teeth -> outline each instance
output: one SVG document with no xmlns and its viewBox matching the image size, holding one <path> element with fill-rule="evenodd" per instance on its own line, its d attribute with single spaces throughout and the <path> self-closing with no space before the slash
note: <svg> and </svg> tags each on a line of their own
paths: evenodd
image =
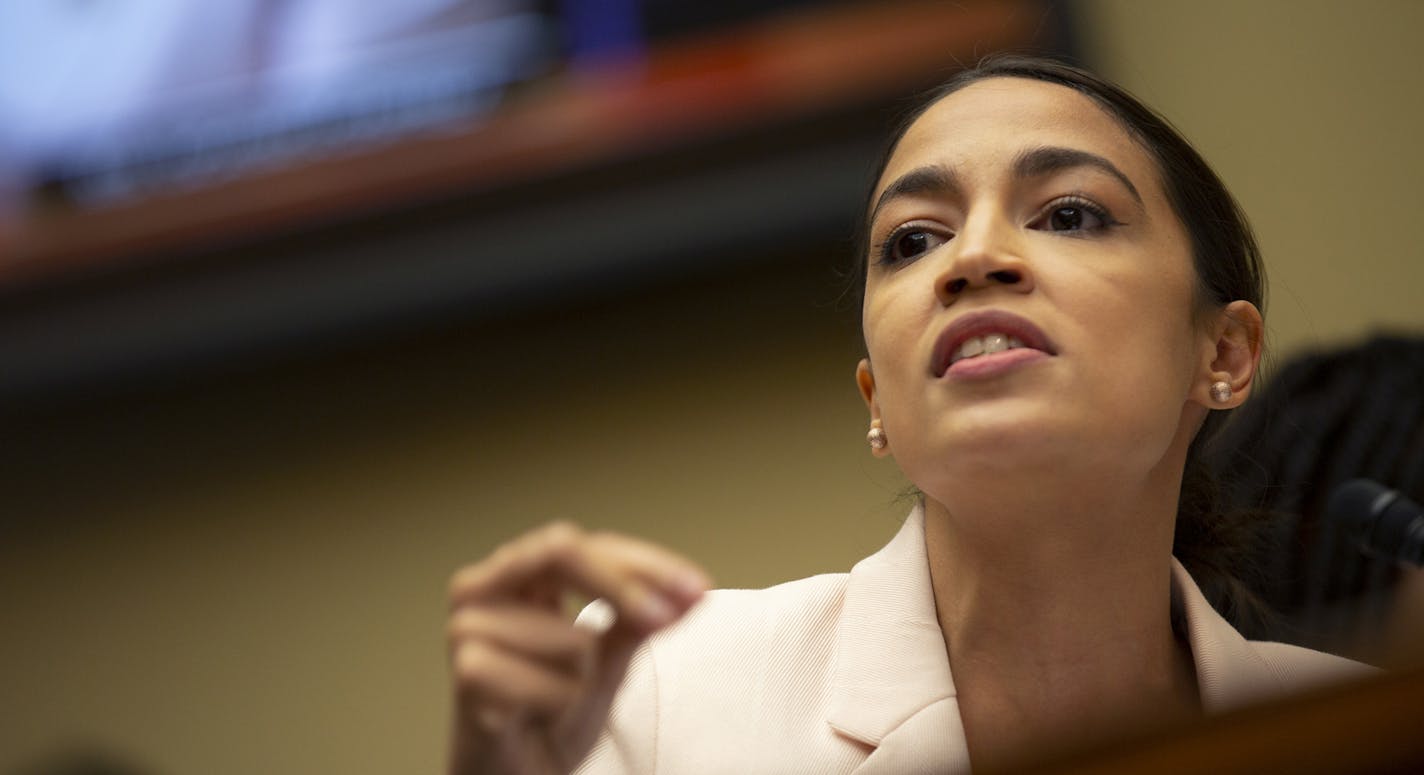
<svg viewBox="0 0 1424 775">
<path fill-rule="evenodd" d="M 983 354 L 991 354 L 1010 349 L 1024 348 L 1024 342 L 1016 337 L 996 332 L 987 334 L 981 337 L 971 337 L 963 342 L 951 359 L 951 363 Z"/>
</svg>

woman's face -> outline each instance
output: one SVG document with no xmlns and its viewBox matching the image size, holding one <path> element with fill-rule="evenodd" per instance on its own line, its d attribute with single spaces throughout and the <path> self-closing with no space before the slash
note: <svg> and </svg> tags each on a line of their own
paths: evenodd
<svg viewBox="0 0 1424 775">
<path fill-rule="evenodd" d="M 896 459 L 911 481 L 933 497 L 979 474 L 1147 474 L 1180 457 L 1207 409 L 1189 395 L 1214 357 L 1215 343 L 1194 321 L 1194 272 L 1187 235 L 1163 193 L 1153 158 L 1092 100 L 1066 87 L 1024 79 L 994 78 L 971 84 L 934 104 L 905 134 L 876 186 L 863 317 L 868 356 L 857 375 L 874 417 L 882 421 Z"/>
</svg>

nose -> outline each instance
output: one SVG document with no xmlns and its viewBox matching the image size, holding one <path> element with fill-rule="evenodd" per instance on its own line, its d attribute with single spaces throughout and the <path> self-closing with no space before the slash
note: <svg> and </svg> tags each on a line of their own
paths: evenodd
<svg viewBox="0 0 1424 775">
<path fill-rule="evenodd" d="M 945 265 L 935 278 L 935 292 L 941 303 L 948 305 L 969 291 L 997 287 L 1020 293 L 1029 293 L 1033 288 L 1033 276 L 1020 248 L 1017 231 L 1010 220 L 1000 215 L 985 213 L 967 223 L 947 246 Z"/>
</svg>

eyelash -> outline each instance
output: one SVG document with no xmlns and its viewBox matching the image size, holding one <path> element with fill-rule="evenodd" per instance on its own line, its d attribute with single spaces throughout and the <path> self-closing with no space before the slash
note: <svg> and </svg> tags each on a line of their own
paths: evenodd
<svg viewBox="0 0 1424 775">
<path fill-rule="evenodd" d="M 893 252 L 899 240 L 907 234 L 921 232 L 929 234 L 935 234 L 933 229 L 912 223 L 908 223 L 897 227 L 872 249 L 878 257 L 878 264 L 886 266 L 891 266 L 902 262 L 902 259 L 893 258 Z M 953 238 L 953 234 L 947 236 L 939 235 L 946 243 Z"/>
<path fill-rule="evenodd" d="M 1100 221 L 1100 225 L 1092 229 L 1064 230 L 1074 232 L 1079 231 L 1098 232 L 1122 225 L 1107 209 L 1082 195 L 1072 194 L 1060 197 L 1047 204 L 1028 225 L 1037 224 L 1052 216 L 1056 211 L 1067 208 L 1079 209 L 1091 215 Z M 892 254 L 897 243 L 904 235 L 920 232 L 935 235 L 934 229 L 912 223 L 908 223 L 897 227 L 880 242 L 873 247 L 873 251 L 878 257 L 878 264 L 889 266 L 900 263 L 902 259 L 895 259 Z M 953 238 L 953 233 L 946 236 L 937 234 L 946 242 Z"/>
<path fill-rule="evenodd" d="M 1092 200 L 1077 194 L 1070 194 L 1054 200 L 1044 207 L 1038 216 L 1031 223 L 1039 223 L 1060 209 L 1071 208 L 1082 210 L 1096 217 L 1102 223 L 1098 228 L 1082 230 L 1087 232 L 1102 231 L 1122 224 L 1114 218 L 1108 210 Z"/>
</svg>

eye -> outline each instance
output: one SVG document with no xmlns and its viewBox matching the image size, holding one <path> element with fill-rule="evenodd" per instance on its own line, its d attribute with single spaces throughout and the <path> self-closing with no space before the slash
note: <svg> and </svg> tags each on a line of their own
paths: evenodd
<svg viewBox="0 0 1424 775">
<path fill-rule="evenodd" d="M 947 238 L 922 227 L 907 225 L 893 231 L 880 246 L 880 262 L 892 265 L 914 259 L 947 242 Z"/>
<path fill-rule="evenodd" d="M 1100 219 L 1094 214 L 1081 207 L 1064 206 L 1055 209 L 1050 213 L 1048 222 L 1050 230 L 1061 231 L 1069 231 L 1095 228 L 1100 225 Z"/>
<path fill-rule="evenodd" d="M 1067 197 L 1051 203 L 1041 216 L 1030 226 L 1049 231 L 1098 231 L 1108 227 L 1118 225 L 1104 209 L 1094 203 L 1079 197 Z"/>
</svg>

